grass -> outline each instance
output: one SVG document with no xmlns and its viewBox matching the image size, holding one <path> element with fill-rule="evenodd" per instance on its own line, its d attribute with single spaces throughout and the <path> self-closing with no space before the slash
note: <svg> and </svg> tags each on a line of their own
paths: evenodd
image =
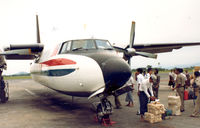
<svg viewBox="0 0 200 128">
<path fill-rule="evenodd" d="M 31 76 L 4 76 L 4 80 L 10 80 L 23 79 L 31 79 Z"/>
</svg>

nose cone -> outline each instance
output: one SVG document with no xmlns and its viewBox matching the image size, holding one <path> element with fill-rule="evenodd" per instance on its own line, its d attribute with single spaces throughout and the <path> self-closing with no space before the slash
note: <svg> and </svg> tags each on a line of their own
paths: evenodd
<svg viewBox="0 0 200 128">
<path fill-rule="evenodd" d="M 121 87 L 127 82 L 131 75 L 131 71 L 130 67 L 123 59 L 119 58 L 115 58 L 107 60 L 106 61 L 102 63 L 102 69 L 104 77 L 104 78 L 106 85 L 106 90 L 109 92 L 113 91 Z"/>
<path fill-rule="evenodd" d="M 88 53 L 83 54 L 83 53 L 81 54 L 91 58 L 97 62 L 101 69 L 103 74 L 105 85 L 106 88 L 105 91 L 110 94 L 110 92 L 114 91 L 119 88 L 121 87 L 127 82 L 131 75 L 131 70 L 129 65 L 121 58 L 115 53 L 117 52 L 111 51 L 110 51 L 101 50 L 97 51 L 89 53 L 89 51 L 86 52 Z"/>
</svg>

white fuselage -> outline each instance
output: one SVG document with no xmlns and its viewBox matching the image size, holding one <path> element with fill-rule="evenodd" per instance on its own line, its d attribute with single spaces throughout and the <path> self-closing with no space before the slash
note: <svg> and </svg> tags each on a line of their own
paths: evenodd
<svg viewBox="0 0 200 128">
<path fill-rule="evenodd" d="M 57 91 L 70 95 L 87 97 L 91 94 L 97 90 L 105 87 L 105 84 L 102 72 L 99 66 L 96 61 L 88 57 L 80 55 L 64 54 L 59 54 L 52 57 L 48 58 L 42 60 L 42 62 L 34 63 L 31 66 L 31 72 L 30 70 L 33 79 L 41 84 L 46 86 Z"/>
<path fill-rule="evenodd" d="M 87 40 L 77 40 L 64 42 L 52 48 L 54 49 L 52 50 L 45 47 L 39 56 L 31 66 L 30 72 L 32 77 L 35 81 L 40 83 L 52 89 L 65 94 L 73 96 L 88 97 L 90 98 L 96 95 L 103 93 L 109 95 L 113 93 L 113 91 L 123 86 L 127 81 L 131 75 L 131 71 L 129 66 L 123 59 L 118 56 L 116 51 L 111 47 L 107 41 L 103 40 L 85 39 Z M 87 47 L 84 50 L 83 47 Z"/>
</svg>

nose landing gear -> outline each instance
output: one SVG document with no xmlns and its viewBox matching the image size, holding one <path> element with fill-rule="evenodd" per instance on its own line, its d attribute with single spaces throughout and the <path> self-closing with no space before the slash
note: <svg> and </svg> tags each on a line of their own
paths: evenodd
<svg viewBox="0 0 200 128">
<path fill-rule="evenodd" d="M 110 116 L 113 112 L 113 108 L 111 102 L 106 98 L 101 99 L 101 102 L 97 105 L 96 114 L 96 120 L 101 124 L 105 126 L 112 125 L 113 123 L 115 123 L 110 120 Z"/>
</svg>

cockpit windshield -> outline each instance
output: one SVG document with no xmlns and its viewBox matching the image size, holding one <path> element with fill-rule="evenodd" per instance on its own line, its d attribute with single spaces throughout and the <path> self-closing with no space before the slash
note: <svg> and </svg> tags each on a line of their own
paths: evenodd
<svg viewBox="0 0 200 128">
<path fill-rule="evenodd" d="M 113 49 L 109 42 L 106 40 L 95 40 L 96 42 L 97 48 L 100 49 L 108 49 L 112 50 Z"/>
<path fill-rule="evenodd" d="M 67 41 L 62 44 L 62 46 L 60 50 L 60 54 L 64 54 L 69 52 L 72 51 L 91 50 L 93 49 L 94 51 L 94 49 L 98 50 L 96 49 L 109 50 L 113 50 L 113 48 L 107 40 L 93 39 L 86 39 L 84 40 L 75 40 Z"/>
<path fill-rule="evenodd" d="M 89 39 L 87 40 L 75 40 L 72 42 L 72 46 L 71 50 L 74 51 L 79 50 L 83 50 L 87 49 L 85 50 L 94 49 L 100 49 L 111 50 L 113 49 L 109 42 L 106 40 L 95 40 Z"/>
<path fill-rule="evenodd" d="M 96 48 L 94 40 L 74 40 L 72 43 L 72 51 L 73 51 L 81 49 L 88 49 L 86 50 L 91 49 L 96 49 Z"/>
</svg>

